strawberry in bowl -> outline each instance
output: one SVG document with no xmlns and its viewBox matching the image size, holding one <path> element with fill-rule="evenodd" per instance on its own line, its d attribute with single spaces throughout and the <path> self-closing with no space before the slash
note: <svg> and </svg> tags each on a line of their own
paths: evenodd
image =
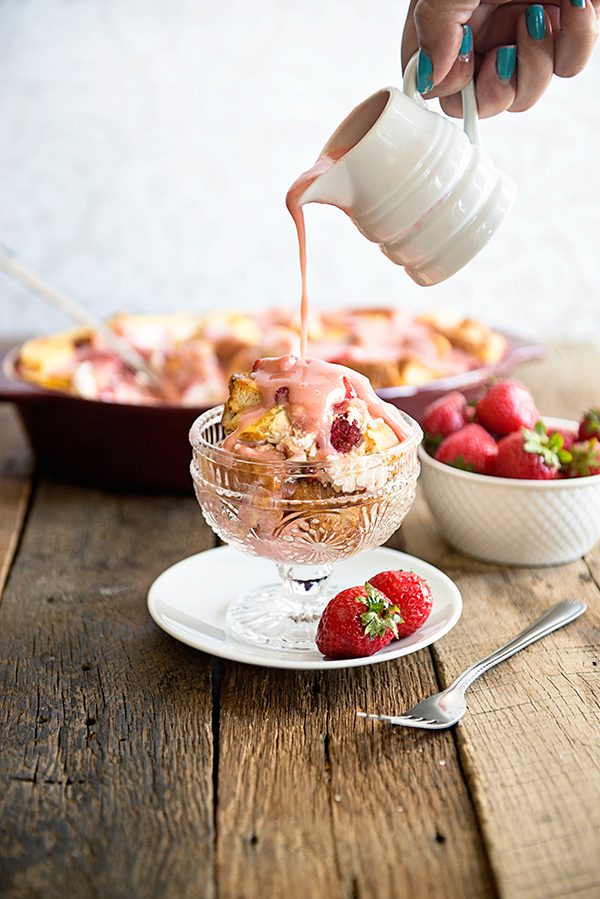
<svg viewBox="0 0 600 899">
<path fill-rule="evenodd" d="M 578 439 L 581 441 L 592 439 L 600 440 L 600 408 L 592 408 L 585 413 L 579 424 L 578 433 Z"/>
<path fill-rule="evenodd" d="M 442 438 L 426 431 L 426 443 L 419 453 L 422 469 L 421 480 L 427 501 L 446 540 L 460 551 L 485 561 L 511 565 L 553 565 L 575 560 L 589 551 L 600 537 L 600 443 L 594 429 L 600 420 L 597 409 L 590 410 L 578 421 L 542 417 L 530 393 L 525 386 L 511 379 L 495 383 L 471 410 L 470 421 Z M 459 401 L 454 397 L 452 404 L 455 409 Z M 439 406 L 435 416 L 440 419 Z"/>
<path fill-rule="evenodd" d="M 439 461 L 467 471 L 473 471 L 483 474 L 493 473 L 498 452 L 498 447 L 494 438 L 477 423 L 469 423 L 443 440 L 435 454 L 435 456 Z"/>
<path fill-rule="evenodd" d="M 572 455 L 564 446 L 565 438 L 560 430 L 548 431 L 543 421 L 538 421 L 532 430 L 522 427 L 512 433 L 507 434 L 498 442 L 496 459 L 491 471 L 496 477 L 541 480 L 552 480 L 559 477 L 562 467 L 572 462 Z"/>
</svg>

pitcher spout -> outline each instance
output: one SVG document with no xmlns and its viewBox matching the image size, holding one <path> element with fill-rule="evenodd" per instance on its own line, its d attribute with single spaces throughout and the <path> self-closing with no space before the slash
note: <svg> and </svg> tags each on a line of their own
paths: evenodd
<svg viewBox="0 0 600 899">
<path fill-rule="evenodd" d="M 327 170 L 317 176 L 301 194 L 299 200 L 300 206 L 313 202 L 332 205 L 343 208 L 351 207 L 353 202 L 353 186 L 349 171 L 342 158 L 337 161 L 331 160 L 330 165 Z M 321 157 L 323 161 L 327 157 Z"/>
<path fill-rule="evenodd" d="M 301 204 L 316 202 L 334 205 L 343 209 L 352 208 L 356 199 L 358 185 L 356 180 L 363 177 L 364 162 L 353 151 L 377 121 L 389 102 L 394 88 L 385 88 L 374 94 L 352 111 L 331 136 L 324 147 L 318 160 L 310 171 L 309 183 L 302 188 Z"/>
</svg>

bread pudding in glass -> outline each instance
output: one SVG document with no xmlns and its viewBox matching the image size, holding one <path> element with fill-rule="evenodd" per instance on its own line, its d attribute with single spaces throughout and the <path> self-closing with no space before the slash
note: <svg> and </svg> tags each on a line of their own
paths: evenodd
<svg viewBox="0 0 600 899">
<path fill-rule="evenodd" d="M 417 450 L 422 434 L 418 424 L 394 407 L 378 398 L 366 377 L 340 365 L 288 355 L 257 360 L 251 372 L 231 375 L 227 402 L 197 418 L 189 434 L 194 453 L 191 468 L 196 494 L 207 522 L 223 540 L 243 551 L 275 560 L 282 581 L 244 595 L 228 610 L 228 628 L 237 638 L 283 650 L 311 649 L 318 617 L 335 588 L 328 584 L 334 561 L 380 545 L 399 527 L 413 501 L 419 469 Z"/>
</svg>

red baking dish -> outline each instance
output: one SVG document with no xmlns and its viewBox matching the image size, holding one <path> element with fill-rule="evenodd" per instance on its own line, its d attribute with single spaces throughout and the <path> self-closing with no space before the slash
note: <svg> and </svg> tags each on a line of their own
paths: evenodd
<svg viewBox="0 0 600 899">
<path fill-rule="evenodd" d="M 21 379 L 15 369 L 21 346 L 16 346 L 0 354 L 0 399 L 14 403 L 26 430 L 40 467 L 66 479 L 101 487 L 159 492 L 190 493 L 192 488 L 189 470 L 190 452 L 188 432 L 192 422 L 206 409 L 166 405 L 157 406 L 120 404 L 80 398 L 39 387 Z M 471 399 L 491 377 L 507 376 L 518 364 L 542 358 L 545 354 L 545 347 L 532 341 L 505 334 L 508 342 L 507 352 L 499 362 L 417 387 L 394 387 L 377 390 L 380 396 L 420 421 L 424 409 L 431 401 L 451 390 L 460 390 Z"/>
</svg>

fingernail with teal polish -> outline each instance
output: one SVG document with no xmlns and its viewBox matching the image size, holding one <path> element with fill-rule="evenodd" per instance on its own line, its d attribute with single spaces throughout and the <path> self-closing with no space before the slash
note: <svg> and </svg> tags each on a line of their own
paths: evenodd
<svg viewBox="0 0 600 899">
<path fill-rule="evenodd" d="M 576 8 L 585 8 L 586 6 L 586 0 L 570 0 L 570 5 Z"/>
<path fill-rule="evenodd" d="M 422 94 L 428 93 L 433 88 L 433 70 L 431 58 L 424 50 L 420 49 L 419 52 L 417 66 L 417 90 Z"/>
<path fill-rule="evenodd" d="M 541 5 L 532 5 L 527 8 L 526 13 L 526 24 L 529 35 L 536 40 L 542 40 L 546 35 L 546 24 L 544 7 Z"/>
<path fill-rule="evenodd" d="M 471 57 L 473 45 L 472 28 L 468 25 L 463 25 L 463 35 L 458 57 L 459 60 L 465 62 L 469 61 Z"/>
<path fill-rule="evenodd" d="M 514 74 L 516 62 L 516 46 L 504 46 L 497 49 L 496 68 L 498 76 L 501 81 L 506 82 L 510 80 Z"/>
</svg>

